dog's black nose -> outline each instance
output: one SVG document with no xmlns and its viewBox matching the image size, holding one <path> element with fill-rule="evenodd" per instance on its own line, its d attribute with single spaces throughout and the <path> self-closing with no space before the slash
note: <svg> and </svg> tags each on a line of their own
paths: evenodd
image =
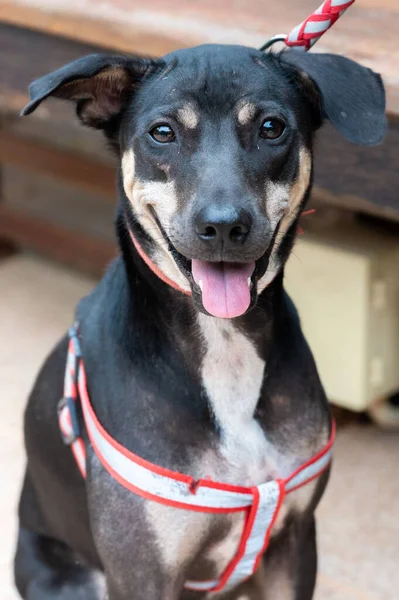
<svg viewBox="0 0 399 600">
<path fill-rule="evenodd" d="M 232 206 L 224 206 L 210 205 L 205 207 L 196 215 L 195 222 L 196 231 L 200 239 L 216 246 L 221 244 L 225 248 L 230 248 L 239 244 L 243 244 L 248 236 L 251 228 L 252 220 L 251 215 L 243 209 L 238 209 Z"/>
</svg>

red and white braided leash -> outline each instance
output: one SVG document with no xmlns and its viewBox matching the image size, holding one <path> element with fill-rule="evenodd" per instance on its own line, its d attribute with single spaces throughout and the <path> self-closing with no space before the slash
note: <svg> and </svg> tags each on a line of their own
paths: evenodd
<svg viewBox="0 0 399 600">
<path fill-rule="evenodd" d="M 265 50 L 270 47 L 273 43 L 280 41 L 285 43 L 287 47 L 304 51 L 308 51 L 320 38 L 339 18 L 356 0 L 326 0 L 323 4 L 301 23 L 293 28 L 289 35 L 281 34 L 274 36 L 260 49 Z"/>
</svg>

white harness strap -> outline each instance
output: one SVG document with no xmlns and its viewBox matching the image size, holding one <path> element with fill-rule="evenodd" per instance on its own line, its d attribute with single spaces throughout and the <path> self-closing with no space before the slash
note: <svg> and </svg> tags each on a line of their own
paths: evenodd
<svg viewBox="0 0 399 600">
<path fill-rule="evenodd" d="M 124 487 L 136 494 L 166 505 L 187 510 L 216 513 L 230 513 L 243 511 L 247 513 L 238 551 L 219 579 L 213 581 L 187 582 L 185 588 L 197 591 L 216 591 L 232 589 L 255 573 L 262 556 L 267 548 L 272 529 L 285 495 L 308 483 L 320 475 L 330 464 L 335 431 L 334 424 L 329 442 L 321 452 L 296 471 L 287 480 L 270 481 L 255 487 L 243 487 L 224 484 L 203 479 L 196 481 L 192 477 L 157 466 L 132 453 L 111 437 L 98 420 L 91 404 L 87 390 L 85 370 L 81 355 L 76 329 L 72 328 L 70 332 L 70 340 L 65 378 L 64 397 L 59 404 L 59 424 L 65 444 L 70 445 L 82 475 L 86 477 L 86 450 L 80 434 L 77 412 L 77 403 L 80 398 L 86 429 L 94 451 L 105 469 Z"/>
<path fill-rule="evenodd" d="M 262 556 L 267 548 L 272 528 L 278 513 L 284 497 L 284 489 L 280 482 L 270 481 L 253 489 L 253 501 L 241 539 L 238 550 L 219 580 L 204 582 L 187 581 L 185 585 L 186 588 L 195 591 L 229 591 L 253 575 L 256 571 Z"/>
</svg>

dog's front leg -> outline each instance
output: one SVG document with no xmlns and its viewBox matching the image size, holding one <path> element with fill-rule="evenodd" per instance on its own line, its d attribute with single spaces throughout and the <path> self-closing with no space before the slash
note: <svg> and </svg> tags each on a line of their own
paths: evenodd
<svg viewBox="0 0 399 600">
<path fill-rule="evenodd" d="M 121 486 L 99 465 L 97 457 L 92 456 L 88 481 L 88 494 L 92 533 L 106 576 L 108 595 L 107 600 L 180 600 L 185 580 L 182 564 L 186 561 L 175 563 L 171 559 L 176 557 L 175 536 L 179 534 L 179 528 L 174 521 L 174 529 L 167 526 L 171 521 L 170 509 L 156 511 L 157 503 L 146 500 Z M 165 541 L 170 540 L 166 549 L 162 542 L 161 533 L 165 533 Z M 181 511 L 175 509 L 177 515 L 181 520 Z"/>
<path fill-rule="evenodd" d="M 313 515 L 308 515 L 302 520 L 297 521 L 293 520 L 272 542 L 264 557 L 257 574 L 260 584 L 263 580 L 264 594 L 261 596 L 262 600 L 312 600 L 315 586 L 317 566 L 315 521 Z"/>
<path fill-rule="evenodd" d="M 149 553 L 148 548 L 144 547 L 135 551 L 121 548 L 112 550 L 112 557 L 107 561 L 106 570 L 107 593 L 104 600 L 180 600 L 185 581 L 182 576 L 167 573 L 155 551 L 155 545 Z"/>
</svg>

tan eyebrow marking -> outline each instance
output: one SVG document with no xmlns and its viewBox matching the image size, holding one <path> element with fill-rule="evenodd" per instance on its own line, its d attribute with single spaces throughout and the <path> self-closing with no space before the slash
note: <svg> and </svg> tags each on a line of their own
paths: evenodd
<svg viewBox="0 0 399 600">
<path fill-rule="evenodd" d="M 256 109 L 256 107 L 253 103 L 249 102 L 244 102 L 241 106 L 238 111 L 238 120 L 241 125 L 245 125 L 246 124 L 254 117 Z"/>
<path fill-rule="evenodd" d="M 199 121 L 199 117 L 197 113 L 194 109 L 192 105 L 187 104 L 181 108 L 177 111 L 177 117 L 184 126 L 190 129 L 193 129 L 197 127 Z"/>
</svg>

